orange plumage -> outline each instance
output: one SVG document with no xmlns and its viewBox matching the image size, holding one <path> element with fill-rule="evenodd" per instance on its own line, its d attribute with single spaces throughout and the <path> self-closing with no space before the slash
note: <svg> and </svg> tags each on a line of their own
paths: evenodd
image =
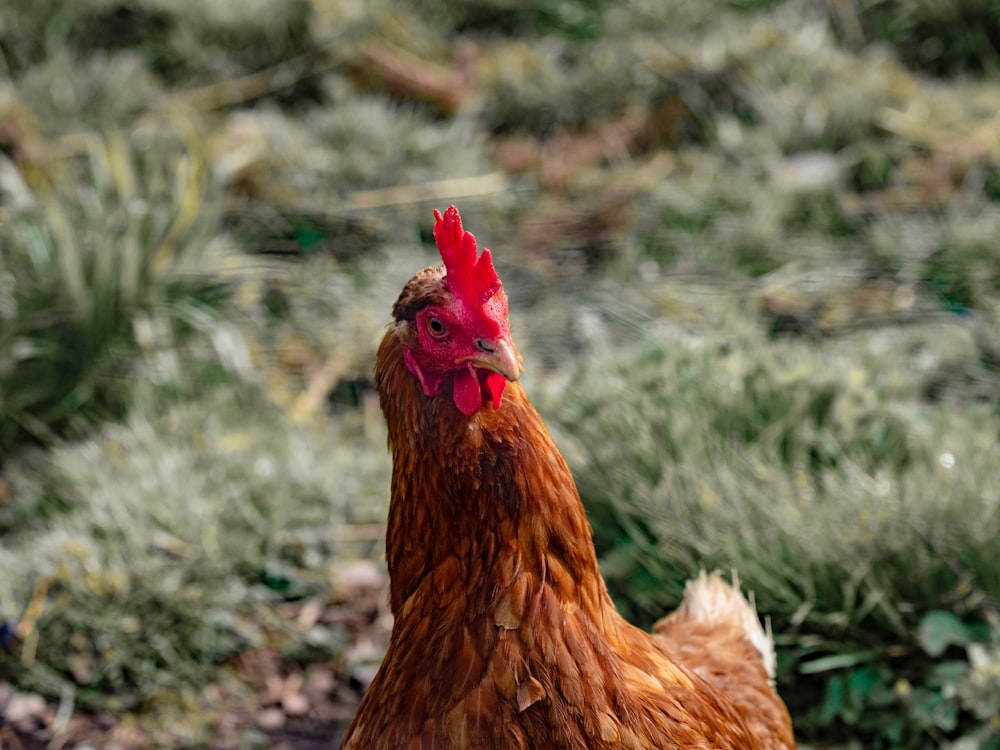
<svg viewBox="0 0 1000 750">
<path fill-rule="evenodd" d="M 391 608 L 395 618 L 388 652 L 344 739 L 343 748 L 438 750 L 549 748 L 794 748 L 789 713 L 773 689 L 773 649 L 750 604 L 716 575 L 690 582 L 682 607 L 656 625 L 653 636 L 625 622 L 614 608 L 599 572 L 590 529 L 569 469 L 518 381 L 520 364 L 507 321 L 507 302 L 486 250 L 477 260 L 475 242 L 452 206 L 434 229 L 446 266 L 421 271 L 405 287 L 393 310 L 394 319 L 379 348 L 374 379 L 388 427 L 394 467 L 387 539 Z"/>
</svg>

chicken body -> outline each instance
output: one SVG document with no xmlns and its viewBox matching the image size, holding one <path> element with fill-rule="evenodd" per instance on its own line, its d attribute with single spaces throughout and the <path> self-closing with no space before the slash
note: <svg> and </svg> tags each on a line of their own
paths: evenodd
<svg viewBox="0 0 1000 750">
<path fill-rule="evenodd" d="M 615 610 L 600 574 L 588 523 L 569 469 L 519 382 L 505 383 L 496 409 L 496 385 L 480 374 L 481 405 L 470 415 L 460 405 L 469 401 L 446 376 L 428 386 L 427 365 L 414 365 L 412 349 L 420 346 L 421 310 L 446 302 L 451 290 L 444 269 L 427 269 L 408 283 L 395 307 L 396 318 L 379 347 L 375 378 L 393 453 L 392 491 L 386 543 L 394 624 L 388 652 L 345 737 L 343 748 L 471 750 L 519 748 L 794 748 L 788 712 L 774 691 L 768 669 L 772 649 L 752 609 L 738 592 L 712 576 L 692 583 L 682 608 L 658 624 L 654 636 L 629 625 Z M 473 337 L 485 369 L 512 377 L 510 353 L 495 341 L 509 339 L 509 328 L 501 327 L 497 340 Z M 458 356 L 458 366 L 465 368 L 470 357 Z"/>
</svg>

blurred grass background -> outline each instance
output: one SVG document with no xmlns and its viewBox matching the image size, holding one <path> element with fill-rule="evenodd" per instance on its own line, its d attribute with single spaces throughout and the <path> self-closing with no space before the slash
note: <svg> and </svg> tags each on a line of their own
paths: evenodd
<svg viewBox="0 0 1000 750">
<path fill-rule="evenodd" d="M 1000 4 L 992 0 L 794 0 L 457 2 L 377 0 L 59 2 L 5 3 L 0 14 L 0 616 L 0 678 L 67 709 L 132 717 L 149 746 L 202 745 L 219 738 L 203 691 L 237 655 L 270 647 L 299 664 L 342 660 L 350 636 L 336 621 L 297 627 L 283 608 L 290 602 L 337 600 L 338 572 L 356 558 L 379 558 L 390 463 L 369 377 L 376 344 L 401 285 L 433 258 L 430 209 L 456 203 L 483 243 L 495 249 L 527 368 L 527 385 L 576 471 L 611 588 L 624 613 L 647 624 L 677 603 L 685 579 L 702 567 L 734 568 L 771 620 L 780 648 L 780 683 L 802 741 L 829 747 L 1000 749 L 1000 332 Z M 233 747 L 267 741 L 244 732 Z"/>
</svg>

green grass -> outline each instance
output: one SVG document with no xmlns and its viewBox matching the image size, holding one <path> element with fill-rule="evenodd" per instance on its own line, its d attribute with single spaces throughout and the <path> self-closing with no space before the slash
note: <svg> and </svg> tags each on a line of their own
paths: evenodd
<svg viewBox="0 0 1000 750">
<path fill-rule="evenodd" d="M 879 330 L 844 336 L 817 345 L 794 339 L 769 340 L 758 322 L 732 323 L 692 337 L 682 325 L 659 325 L 634 352 L 615 351 L 580 370 L 556 413 L 562 436 L 570 443 L 578 482 L 592 518 L 610 586 L 628 615 L 646 621 L 662 616 L 680 597 L 683 582 L 703 567 L 735 570 L 772 622 L 783 651 L 783 685 L 802 735 L 828 739 L 850 732 L 899 747 L 922 747 L 939 736 L 990 736 L 989 718 L 960 695 L 971 686 L 969 654 L 990 644 L 990 621 L 1000 594 L 994 549 L 1000 529 L 1000 498 L 993 480 L 1000 424 L 996 373 L 980 372 L 993 381 L 993 396 L 985 401 L 955 399 L 929 404 L 923 394 L 938 374 L 914 366 L 919 359 L 947 359 L 955 379 L 983 367 L 960 316 L 915 331 Z M 954 614 L 952 649 L 932 646 L 924 631 L 943 610 Z M 955 363 L 955 350 L 939 341 L 965 337 L 964 364 Z M 926 702 L 917 706 L 901 685 L 911 685 Z M 697 295 L 674 291 L 699 306 Z"/>
<path fill-rule="evenodd" d="M 313 421 L 294 426 L 282 410 L 263 401 L 255 387 L 215 387 L 187 403 L 137 410 L 124 423 L 105 427 L 90 440 L 52 450 L 34 464 L 8 473 L 12 503 L 2 509 L 0 528 L 6 540 L 0 559 L 5 575 L 0 586 L 0 600 L 8 617 L 20 614 L 9 606 L 42 591 L 45 610 L 32 635 L 18 651 L 20 662 L 7 661 L 22 686 L 52 695 L 73 694 L 79 707 L 118 713 L 140 709 L 164 691 L 178 692 L 209 680 L 218 661 L 242 650 L 279 644 L 301 653 L 338 651 L 340 631 L 322 627 L 300 634 L 275 613 L 278 603 L 329 591 L 334 570 L 329 561 L 370 553 L 376 540 L 358 542 L 349 528 L 379 521 L 385 511 L 370 501 L 387 481 L 388 463 L 382 425 L 349 413 L 334 422 Z"/>
<path fill-rule="evenodd" d="M 84 135 L 79 139 L 80 154 L 51 165 L 52 173 L 34 173 L 34 193 L 9 211 L 0 231 L 5 250 L 0 259 L 0 276 L 7 280 L 2 292 L 3 325 L 0 336 L 0 455 L 26 439 L 47 443 L 60 436 L 81 435 L 92 420 L 124 414 L 130 360 L 143 352 L 176 345 L 187 332 L 213 319 L 212 309 L 225 297 L 226 282 L 221 272 L 232 247 L 208 237 L 218 219 L 206 160 L 184 138 L 191 134 L 168 127 L 164 129 Z"/>
<path fill-rule="evenodd" d="M 1000 19 L 1000 7 L 994 2 L 953 2 L 927 3 L 902 0 L 883 2 L 876 0 L 862 0 L 857 6 L 859 18 L 870 38 L 884 40 L 896 47 L 904 60 L 912 66 L 941 75 L 953 75 L 957 73 L 994 74 L 1000 69 L 1000 34 L 997 30 Z"/>
</svg>

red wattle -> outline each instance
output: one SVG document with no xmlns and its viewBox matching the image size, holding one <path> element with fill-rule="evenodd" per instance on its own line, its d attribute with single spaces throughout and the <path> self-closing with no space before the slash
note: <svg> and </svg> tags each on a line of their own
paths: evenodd
<svg viewBox="0 0 1000 750">
<path fill-rule="evenodd" d="M 453 394 L 454 403 L 461 412 L 468 416 L 472 416 L 481 408 L 483 401 L 482 390 L 476 372 L 476 367 L 470 366 L 456 373 L 454 377 Z"/>
<path fill-rule="evenodd" d="M 504 376 L 496 372 L 477 368 L 471 365 L 467 369 L 457 372 L 454 377 L 453 394 L 453 399 L 456 406 L 460 411 L 468 416 L 472 416 L 482 407 L 484 400 L 488 399 L 494 411 L 499 409 L 507 380 Z"/>
<path fill-rule="evenodd" d="M 485 379 L 485 387 L 489 395 L 492 399 L 492 406 L 494 410 L 499 410 L 503 394 L 507 381 L 506 377 L 497 372 L 489 371 Z"/>
</svg>

